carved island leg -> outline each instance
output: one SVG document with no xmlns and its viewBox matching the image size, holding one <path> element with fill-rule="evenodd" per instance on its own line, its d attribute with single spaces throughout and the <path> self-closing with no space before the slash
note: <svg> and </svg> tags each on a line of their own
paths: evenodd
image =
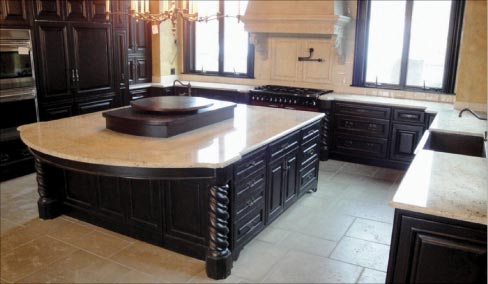
<svg viewBox="0 0 488 284">
<path fill-rule="evenodd" d="M 229 276 L 230 274 L 233 262 L 228 240 L 229 229 L 228 222 L 229 217 L 228 208 L 229 200 L 228 195 L 229 185 L 225 185 L 223 186 L 213 186 L 210 188 L 209 207 L 209 246 L 206 258 L 206 268 L 207 276 L 214 279 L 223 279 Z"/>
<path fill-rule="evenodd" d="M 35 167 L 37 175 L 38 191 L 40 197 L 38 201 L 38 206 L 39 218 L 44 219 L 52 219 L 60 215 L 60 207 L 59 202 L 52 191 L 53 189 L 49 187 L 53 185 L 49 184 L 56 181 L 50 180 L 47 167 L 40 159 L 36 157 L 35 160 Z"/>
</svg>

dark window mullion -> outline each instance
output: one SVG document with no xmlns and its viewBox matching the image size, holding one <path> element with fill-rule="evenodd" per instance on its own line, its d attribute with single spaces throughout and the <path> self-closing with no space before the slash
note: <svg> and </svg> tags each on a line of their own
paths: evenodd
<svg viewBox="0 0 488 284">
<path fill-rule="evenodd" d="M 219 61 L 218 68 L 219 68 L 218 72 L 219 74 L 223 74 L 224 70 L 224 51 L 225 53 L 224 46 L 224 19 L 226 18 L 221 18 L 217 21 L 219 21 Z M 223 0 L 219 0 L 219 10 L 221 14 L 221 15 L 225 15 L 225 11 L 224 2 Z"/>
<path fill-rule="evenodd" d="M 407 74 L 408 64 L 408 60 L 410 44 L 411 27 L 414 1 L 409 0 L 406 2 L 405 19 L 404 33 L 403 42 L 402 54 L 401 65 L 400 78 L 399 85 L 401 89 L 404 89 L 406 85 Z"/>
<path fill-rule="evenodd" d="M 455 85 L 456 79 L 458 57 L 460 48 L 462 27 L 463 17 L 464 11 L 465 1 L 452 1 L 448 36 L 443 80 L 442 89 L 445 93 L 453 93 Z"/>
</svg>

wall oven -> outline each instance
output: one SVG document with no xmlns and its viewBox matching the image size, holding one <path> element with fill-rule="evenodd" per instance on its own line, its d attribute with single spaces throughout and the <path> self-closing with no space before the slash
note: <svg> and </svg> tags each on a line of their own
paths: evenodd
<svg viewBox="0 0 488 284">
<path fill-rule="evenodd" d="M 39 118 L 32 49 L 30 30 L 22 29 L 0 29 L 0 145 L 1 149 L 0 154 L 0 181 L 31 172 L 33 169 L 33 160 L 27 148 L 21 141 L 18 133 L 16 129 L 20 125 L 32 123 L 39 121 Z"/>
</svg>

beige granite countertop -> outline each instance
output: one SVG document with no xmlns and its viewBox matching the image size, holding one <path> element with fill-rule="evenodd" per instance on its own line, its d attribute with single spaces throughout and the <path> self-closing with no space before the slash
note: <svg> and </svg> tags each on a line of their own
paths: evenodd
<svg viewBox="0 0 488 284">
<path fill-rule="evenodd" d="M 415 157 L 390 204 L 393 207 L 438 216 L 487 225 L 488 170 L 488 159 L 476 157 L 418 149 Z M 466 111 L 460 119 L 458 115 L 459 111 L 454 109 L 453 104 L 436 102 L 378 97 L 373 96 L 332 93 L 321 97 L 322 100 L 336 100 L 352 102 L 388 105 L 398 107 L 418 108 L 437 115 L 428 130 L 438 132 L 444 132 L 476 136 L 484 136 L 484 132 L 488 129 L 486 121 L 479 120 Z"/>
<path fill-rule="evenodd" d="M 167 138 L 155 138 L 129 135 L 116 132 L 106 129 L 105 120 L 100 112 L 77 116 L 63 119 L 20 126 L 19 130 L 22 141 L 31 148 L 46 154 L 61 158 L 82 162 L 118 166 L 158 168 L 220 168 L 230 164 L 239 159 L 245 154 L 270 142 L 321 118 L 324 114 L 311 112 L 243 105 L 239 104 L 235 109 L 235 114 L 234 118 L 171 137 Z"/>
<path fill-rule="evenodd" d="M 433 215 L 482 224 L 487 224 L 487 220 L 488 168 L 487 159 L 432 151 L 428 150 L 423 150 L 418 152 L 401 183 L 393 199 L 390 203 L 392 207 Z"/>
</svg>

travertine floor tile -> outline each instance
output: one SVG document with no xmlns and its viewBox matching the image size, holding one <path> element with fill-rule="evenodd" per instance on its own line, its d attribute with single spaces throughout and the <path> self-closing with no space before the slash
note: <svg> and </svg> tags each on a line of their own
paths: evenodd
<svg viewBox="0 0 488 284">
<path fill-rule="evenodd" d="M 225 279 L 219 280 L 215 280 L 207 277 L 206 273 L 205 271 L 201 271 L 201 272 L 194 276 L 188 283 L 247 283 L 246 280 L 240 278 L 236 276 L 235 276 L 233 272 L 230 276 Z"/>
<path fill-rule="evenodd" d="M 21 225 L 14 223 L 6 219 L 2 218 L 0 218 L 0 236 L 15 228 L 20 227 L 21 227 Z"/>
<path fill-rule="evenodd" d="M 76 240 L 83 238 L 89 233 L 94 231 L 93 229 L 81 225 L 64 219 L 59 219 L 64 223 L 55 230 L 50 232 L 49 231 L 48 235 L 58 240 L 71 243 Z"/>
<path fill-rule="evenodd" d="M 390 245 L 391 239 L 392 229 L 392 225 L 387 223 L 383 223 L 374 221 L 357 218 L 345 235 L 352 237 L 384 244 Z"/>
<path fill-rule="evenodd" d="M 258 240 L 270 243 L 277 243 L 284 239 L 289 233 L 290 235 L 290 231 L 277 228 L 275 227 L 269 226 L 260 233 L 258 235 L 256 238 Z"/>
<path fill-rule="evenodd" d="M 272 272 L 264 279 L 263 283 L 355 283 L 360 275 L 362 269 L 361 267 L 321 257 L 291 250 L 272 270 Z"/>
<path fill-rule="evenodd" d="M 348 237 L 344 237 L 339 243 L 332 253 L 330 258 L 333 259 L 382 271 L 386 271 L 389 255 L 389 246 L 353 238 Z"/>
<path fill-rule="evenodd" d="M 114 261 L 137 270 L 147 273 L 156 277 L 165 283 L 180 282 L 185 282 L 190 280 L 196 274 L 204 269 L 204 262 L 199 260 L 182 255 L 174 252 L 142 242 L 136 242 L 110 258 L 114 260 Z"/>
<path fill-rule="evenodd" d="M 72 224 L 67 221 L 60 218 L 49 220 L 42 220 L 37 218 L 25 223 L 22 227 L 18 227 L 8 232 L 0 237 L 0 242 L 2 254 L 30 241 L 36 239 L 43 237 L 49 233 L 55 232 L 64 226 Z"/>
<path fill-rule="evenodd" d="M 271 244 L 257 240 L 253 240 L 252 242 L 245 246 L 236 262 L 234 262 L 234 266 L 232 272 L 235 276 L 255 282 L 260 282 L 266 275 L 273 266 L 275 264 L 284 257 L 288 250 L 288 249 L 277 247 Z"/>
<path fill-rule="evenodd" d="M 114 283 L 163 283 L 162 279 L 157 277 L 140 271 L 134 270 L 131 269 L 128 273 L 124 274 L 123 277 L 119 277 L 121 278 L 116 280 L 112 282 Z"/>
<path fill-rule="evenodd" d="M 78 250 L 68 256 L 20 280 L 21 283 L 110 283 L 123 279 L 125 275 L 131 270 L 118 264 L 96 256 L 81 250 Z"/>
<path fill-rule="evenodd" d="M 8 281 L 16 281 L 25 276 L 45 267 L 50 264 L 70 254 L 76 250 L 75 248 L 56 240 L 46 236 L 29 242 L 6 253 L 1 253 L 1 274 L 4 279 Z"/>
<path fill-rule="evenodd" d="M 96 231 L 93 231 L 89 233 L 77 238 L 73 238 L 66 241 L 69 243 L 77 247 L 81 248 L 90 252 L 97 255 L 104 257 L 109 257 L 119 252 L 123 249 L 127 247 L 131 243 L 121 239 Z M 83 227 L 87 230 L 90 230 L 86 227 Z M 78 225 L 82 227 L 84 226 Z"/>
<path fill-rule="evenodd" d="M 379 271 L 367 268 L 365 268 L 359 279 L 357 283 L 370 283 L 368 284 L 374 283 L 372 284 L 379 283 L 385 283 L 386 279 L 386 273 L 384 272 Z"/>
<path fill-rule="evenodd" d="M 350 226 L 354 222 L 354 217 L 344 215 L 340 214 L 331 214 L 333 213 L 325 215 L 319 214 L 315 215 L 311 215 L 306 219 L 304 219 L 305 225 L 297 231 L 309 236 L 325 239 L 333 241 L 339 241 L 343 237 Z"/>
<path fill-rule="evenodd" d="M 379 168 L 377 167 L 367 165 L 351 163 L 345 163 L 345 165 L 340 169 L 340 173 L 346 173 L 356 175 L 361 175 L 365 176 L 372 177 L 379 171 Z"/>
<path fill-rule="evenodd" d="M 371 220 L 388 223 L 393 223 L 394 209 L 386 204 L 382 204 L 371 202 L 357 200 L 351 199 L 342 199 L 336 204 L 335 209 L 338 213 L 344 214 Z"/>
<path fill-rule="evenodd" d="M 308 236 L 297 232 L 293 232 L 288 235 L 281 241 L 276 245 L 306 253 L 326 257 L 330 255 L 330 254 L 337 244 L 336 242 L 331 241 Z"/>
<path fill-rule="evenodd" d="M 387 181 L 394 182 L 398 179 L 402 177 L 404 175 L 405 171 L 398 170 L 394 169 L 383 168 L 379 168 L 379 170 L 375 173 L 374 178 L 382 179 Z"/>
<path fill-rule="evenodd" d="M 330 160 L 326 161 L 321 161 L 319 164 L 319 169 L 322 171 L 336 172 L 344 166 L 345 162 L 340 161 L 336 160 Z"/>
<path fill-rule="evenodd" d="M 287 230 L 300 230 L 304 224 L 304 220 L 305 220 L 314 212 L 313 208 L 301 206 L 300 203 L 303 200 L 298 200 L 296 203 L 275 220 L 271 224 L 271 226 L 282 229 Z"/>
</svg>

